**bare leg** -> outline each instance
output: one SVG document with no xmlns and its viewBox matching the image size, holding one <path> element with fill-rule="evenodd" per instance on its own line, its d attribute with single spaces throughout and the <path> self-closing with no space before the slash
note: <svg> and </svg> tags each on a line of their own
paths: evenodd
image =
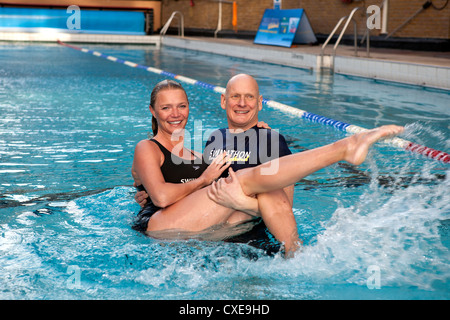
<svg viewBox="0 0 450 320">
<path fill-rule="evenodd" d="M 254 215 L 253 217 L 246 213 L 240 211 L 236 211 L 228 218 L 227 223 L 228 224 L 233 225 L 231 224 L 236 224 L 241 223 L 255 219 Z"/>
<path fill-rule="evenodd" d="M 251 168 L 241 170 L 236 173 L 244 192 L 249 195 L 258 194 L 274 191 L 293 184 L 308 175 L 331 164 L 344 160 L 354 164 L 359 164 L 363 162 L 371 145 L 378 140 L 387 136 L 401 133 L 404 128 L 396 126 L 385 126 L 375 129 L 360 133 L 323 147 L 294 154 L 272 161 L 280 161 L 278 172 L 274 175 L 262 175 L 261 171 L 266 166 L 271 167 L 270 163 Z M 155 213 L 148 223 L 148 231 L 171 229 L 180 229 L 190 231 L 201 231 L 216 224 L 225 223 L 235 210 L 220 206 L 209 198 L 207 194 L 208 186 L 193 193 L 174 204 Z M 284 226 L 277 216 L 269 215 L 263 218 L 265 223 L 280 231 Z"/>
<path fill-rule="evenodd" d="M 294 183 L 314 172 L 340 161 L 346 161 L 355 165 L 359 165 L 364 161 L 369 149 L 372 144 L 381 139 L 403 132 L 403 127 L 393 125 L 389 125 L 359 133 L 325 146 L 309 150 L 280 158 L 272 161 L 279 161 L 278 170 L 275 175 L 263 175 L 273 165 L 269 162 L 256 167 L 240 170 L 236 172 L 244 192 L 249 195 L 257 194 L 279 189 Z"/>
<path fill-rule="evenodd" d="M 177 229 L 189 231 L 201 231 L 214 225 L 226 223 L 228 219 L 235 211 L 235 210 L 220 205 L 210 199 L 207 194 L 208 186 L 193 193 L 173 204 L 156 212 L 150 219 L 148 224 L 147 231 L 154 231 L 170 229 Z"/>
<path fill-rule="evenodd" d="M 284 191 L 282 189 L 274 191 L 260 194 L 257 197 L 261 215 L 268 229 L 276 239 L 284 244 L 285 255 L 289 255 L 297 250 L 301 242 L 298 235 L 296 222 L 292 211 L 292 207 L 289 199 Z"/>
<path fill-rule="evenodd" d="M 295 218 L 293 214 L 291 202 L 283 189 L 278 190 L 257 195 L 258 204 L 261 215 L 268 229 L 276 239 L 283 243 L 285 251 L 287 255 L 296 251 L 301 244 L 301 240 L 299 238 Z M 243 212 L 236 211 L 227 219 L 227 224 L 239 224 L 254 218 Z"/>
</svg>

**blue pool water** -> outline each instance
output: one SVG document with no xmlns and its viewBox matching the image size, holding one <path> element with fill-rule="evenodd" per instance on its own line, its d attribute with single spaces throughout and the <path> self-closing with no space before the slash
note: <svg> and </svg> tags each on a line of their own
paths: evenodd
<svg viewBox="0 0 450 320">
<path fill-rule="evenodd" d="M 130 226 L 138 207 L 134 200 L 130 168 L 136 143 L 145 138 L 150 130 L 149 93 L 153 85 L 165 78 L 139 69 L 134 69 L 58 45 L 30 45 L 2 43 L 0 51 L 0 299 L 450 299 L 450 206 L 448 166 L 380 143 L 375 146 L 367 162 L 356 169 L 341 163 L 325 169 L 297 183 L 295 188 L 294 211 L 300 235 L 306 246 L 292 260 L 266 256 L 258 250 L 241 244 L 189 241 L 163 241 L 150 239 L 132 230 Z M 221 86 L 234 74 L 245 72 L 256 76 L 264 97 L 331 118 L 368 128 L 393 123 L 408 126 L 404 138 L 440 150 L 449 151 L 450 92 L 342 76 L 320 76 L 303 70 L 170 48 L 111 46 L 87 46 L 100 52 Z M 347 134 L 319 124 L 308 122 L 266 107 L 259 117 L 285 135 L 293 153 L 343 138 Z M 226 126 L 225 115 L 220 107 L 218 94 L 195 86 L 185 85 L 191 104 L 191 119 L 188 126 L 192 139 L 191 147 L 200 151 L 209 130 Z"/>
</svg>

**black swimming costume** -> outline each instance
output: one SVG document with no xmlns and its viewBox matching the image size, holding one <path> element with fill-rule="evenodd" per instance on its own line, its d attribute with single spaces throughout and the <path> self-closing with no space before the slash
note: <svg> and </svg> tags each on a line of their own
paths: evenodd
<svg viewBox="0 0 450 320">
<path fill-rule="evenodd" d="M 255 126 L 247 131 L 237 134 L 230 134 L 228 129 L 215 130 L 206 143 L 203 159 L 208 163 L 203 163 L 199 175 L 205 170 L 207 166 L 221 151 L 226 150 L 234 160 L 231 166 L 234 171 L 244 168 L 252 167 L 271 160 L 287 155 L 291 153 L 284 137 L 280 134 L 273 130 L 267 129 L 262 129 Z M 281 245 L 270 233 L 260 217 L 254 227 L 246 233 L 226 239 L 225 242 L 245 243 L 263 250 L 270 255 L 277 253 L 280 249 Z M 146 231 L 148 222 L 151 216 L 160 209 L 153 204 L 149 198 L 146 206 L 139 212 L 133 229 L 143 232 Z M 158 144 L 166 159 L 161 167 L 164 176 L 166 179 L 165 171 L 171 171 L 175 166 L 178 173 L 186 168 L 176 166 L 172 163 L 165 164 L 172 155 L 172 154 L 155 140 L 151 140 Z M 228 176 L 228 170 L 225 170 L 222 177 Z M 146 190 L 141 186 L 137 186 L 138 190 Z M 252 221 L 244 223 L 256 223 Z"/>
<path fill-rule="evenodd" d="M 205 146 L 203 157 L 208 164 L 224 151 L 226 151 L 233 161 L 231 166 L 235 172 L 244 168 L 254 167 L 263 163 L 291 154 L 291 152 L 284 137 L 275 130 L 260 128 L 255 126 L 241 133 L 231 133 L 229 129 L 219 129 L 212 132 Z M 225 170 L 222 177 L 228 177 L 228 170 Z"/>
<path fill-rule="evenodd" d="M 164 161 L 161 167 L 161 171 L 166 182 L 171 183 L 186 183 L 199 177 L 206 169 L 208 165 L 202 160 L 204 159 L 198 157 L 191 151 L 192 155 L 196 158 L 193 160 L 189 160 L 183 159 L 173 154 L 157 141 L 153 139 L 149 140 L 154 142 L 160 149 L 164 156 Z M 146 204 L 137 215 L 132 228 L 143 233 L 147 230 L 148 221 L 154 213 L 161 209 L 161 208 L 153 204 L 149 196 Z M 138 191 L 146 191 L 143 185 L 137 186 Z"/>
</svg>

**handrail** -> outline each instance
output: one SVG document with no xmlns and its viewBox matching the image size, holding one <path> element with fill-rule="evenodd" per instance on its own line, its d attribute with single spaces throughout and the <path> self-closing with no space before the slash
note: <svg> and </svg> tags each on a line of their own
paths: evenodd
<svg viewBox="0 0 450 320">
<path fill-rule="evenodd" d="M 179 18 L 175 16 L 178 14 L 180 15 L 178 26 L 178 35 L 184 38 L 184 17 L 181 11 L 174 11 L 169 18 L 166 23 L 163 27 L 160 32 L 160 35 L 161 37 L 165 35 L 171 23 L 174 18 Z"/>
<path fill-rule="evenodd" d="M 321 51 L 321 55 L 325 54 L 324 53 L 325 48 L 328 44 L 332 37 L 335 33 L 341 24 L 347 17 L 348 16 L 343 16 L 338 22 L 333 30 L 330 34 L 325 42 L 322 46 Z"/>
<path fill-rule="evenodd" d="M 209 0 L 212 2 L 218 2 L 219 6 L 218 7 L 218 22 L 217 27 L 214 33 L 214 38 L 217 38 L 217 33 L 222 30 L 222 3 L 230 4 L 234 4 L 233 3 L 232 1 L 220 0 Z"/>
<path fill-rule="evenodd" d="M 357 47 L 358 49 L 357 41 L 358 35 L 357 33 L 356 22 L 353 18 L 354 14 L 359 10 L 364 8 L 360 7 L 357 7 L 352 10 L 348 16 L 345 16 L 340 19 L 322 46 L 321 53 L 320 51 L 321 67 L 323 64 L 323 57 L 325 53 L 325 48 L 328 44 L 344 20 L 347 19 L 343 28 L 333 48 L 333 56 L 337 55 L 336 54 L 336 50 L 340 43 L 344 34 L 348 27 L 350 21 L 353 21 L 354 43 L 355 56 L 358 56 L 358 52 Z M 369 45 L 369 31 L 368 28 L 366 32 L 367 36 L 367 56 L 371 55 L 370 54 Z"/>
<path fill-rule="evenodd" d="M 355 7 L 351 12 L 348 18 L 346 23 L 343 28 L 333 48 L 333 55 L 335 55 L 336 51 L 337 48 L 351 20 L 352 21 L 353 19 L 354 25 L 354 44 L 355 56 L 357 56 L 357 37 L 356 22 L 353 18 L 353 15 L 360 9 L 362 9 L 362 7 Z"/>
</svg>

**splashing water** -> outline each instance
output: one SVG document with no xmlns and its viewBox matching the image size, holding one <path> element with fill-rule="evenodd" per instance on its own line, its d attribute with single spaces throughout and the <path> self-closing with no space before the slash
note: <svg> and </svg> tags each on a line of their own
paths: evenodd
<svg viewBox="0 0 450 320">
<path fill-rule="evenodd" d="M 341 298 L 343 291 L 351 299 L 372 298 L 375 291 L 369 290 L 375 275 L 376 292 L 383 298 L 396 298 L 415 297 L 419 292 L 421 297 L 448 298 L 449 268 L 449 221 L 450 205 L 447 192 L 450 182 L 448 177 L 436 183 L 411 185 L 405 188 L 380 186 L 375 179 L 351 206 L 339 205 L 329 219 L 323 219 L 312 242 L 306 245 L 292 259 L 286 260 L 280 256 L 268 257 L 259 250 L 243 245 L 192 240 L 186 241 L 163 241 L 150 239 L 135 232 L 129 227 L 136 208 L 131 187 L 117 187 L 98 194 L 81 197 L 72 201 L 49 202 L 38 212 L 23 212 L 7 225 L 1 225 L 0 249 L 2 265 L 8 276 L 0 280 L 3 298 L 17 298 L 25 295 L 30 298 L 103 298 L 186 299 L 302 299 Z M 79 280 L 71 286 L 69 281 L 73 275 L 71 269 L 78 270 Z M 412 294 L 397 291 L 415 287 Z M 296 215 L 303 214 L 296 208 Z"/>
<path fill-rule="evenodd" d="M 327 168 L 298 183 L 295 188 L 294 211 L 299 233 L 305 244 L 293 259 L 286 260 L 279 256 L 269 257 L 259 250 L 243 244 L 201 241 L 164 241 L 147 238 L 131 229 L 132 220 L 137 211 L 129 170 L 134 146 L 149 131 L 148 94 L 151 85 L 163 79 L 127 67 L 123 68 L 60 48 L 4 46 L 0 52 L 5 72 L 0 70 L 0 108 L 5 115 L 0 122 L 1 147 L 0 222 L 0 299 L 372 299 L 449 299 L 450 275 L 450 208 L 448 166 L 382 145 L 376 145 L 368 162 L 357 168 L 339 165 Z M 211 56 L 166 49 L 157 52 L 111 48 L 111 54 L 176 72 L 191 75 L 206 82 L 224 85 L 231 74 L 252 70 L 259 78 L 261 90 L 267 97 L 335 118 L 368 127 L 389 123 L 406 123 L 414 119 L 403 138 L 444 151 L 449 149 L 447 112 L 448 93 L 335 76 L 333 82 L 317 85 L 315 76 L 302 71 L 214 56 L 214 69 L 209 63 Z M 292 151 L 297 152 L 342 138 L 346 134 L 270 110 L 261 114 L 261 118 L 285 135 Z M 204 130 L 226 125 L 216 96 L 186 85 L 192 103 L 191 118 L 204 120 Z M 77 68 L 70 67 L 73 60 L 78 62 Z M 236 69 L 223 71 L 230 64 Z"/>
<path fill-rule="evenodd" d="M 381 286 L 415 286 L 427 290 L 431 289 L 435 281 L 447 282 L 450 276 L 448 248 L 442 242 L 440 229 L 443 221 L 449 218 L 450 208 L 447 193 L 449 182 L 448 178 L 438 186 L 413 186 L 406 189 L 399 189 L 384 197 L 372 187 L 370 191 L 362 196 L 357 204 L 348 208 L 339 208 L 325 224 L 325 231 L 318 236 L 316 244 L 305 249 L 304 253 L 297 258 L 302 261 L 305 268 L 318 277 L 333 278 L 360 285 L 364 285 L 367 280 L 367 270 L 369 266 L 376 266 L 381 272 Z M 376 202 L 378 208 L 374 209 L 372 201 Z"/>
</svg>

